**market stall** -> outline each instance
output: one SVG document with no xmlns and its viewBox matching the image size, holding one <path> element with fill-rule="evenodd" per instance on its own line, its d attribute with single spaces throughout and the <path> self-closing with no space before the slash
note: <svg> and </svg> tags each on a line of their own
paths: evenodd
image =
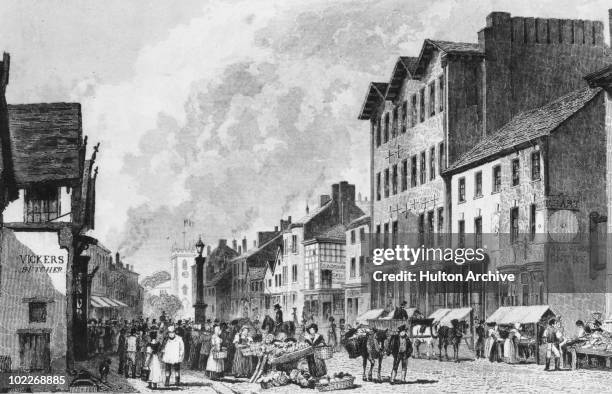
<svg viewBox="0 0 612 394">
<path fill-rule="evenodd" d="M 572 369 L 599 369 L 608 370 L 612 369 L 612 334 L 604 330 L 594 332 L 589 330 L 584 336 L 569 343 L 568 349 L 571 356 L 571 365 Z"/>
<path fill-rule="evenodd" d="M 394 332 L 399 327 L 407 324 L 407 321 L 402 319 L 393 319 L 395 312 L 395 308 L 389 312 L 381 314 L 377 317 L 374 317 L 367 319 L 367 325 L 373 328 L 378 329 L 388 329 Z M 408 316 L 408 320 L 416 318 L 421 318 L 422 314 L 415 308 L 406 308 L 405 310 Z"/>
<path fill-rule="evenodd" d="M 433 320 L 433 324 L 450 327 L 452 326 L 451 322 L 455 320 L 459 321 L 463 334 L 463 339 L 470 350 L 474 351 L 474 338 L 473 309 L 469 307 L 463 308 L 442 308 L 437 310 L 428 317 Z"/>
<path fill-rule="evenodd" d="M 556 315 L 548 305 L 536 305 L 532 306 L 510 306 L 498 308 L 490 317 L 486 319 L 486 323 L 494 323 L 499 327 L 510 327 L 517 323 L 521 325 L 521 338 L 519 344 L 519 352 L 524 361 L 535 361 L 538 365 L 540 362 L 540 354 L 541 337 L 549 319 L 554 318 Z"/>
</svg>

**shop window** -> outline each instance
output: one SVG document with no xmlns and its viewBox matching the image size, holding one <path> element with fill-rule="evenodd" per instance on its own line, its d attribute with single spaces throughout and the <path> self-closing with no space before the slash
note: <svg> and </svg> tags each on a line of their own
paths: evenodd
<svg viewBox="0 0 612 394">
<path fill-rule="evenodd" d="M 58 218 L 60 210 L 59 195 L 59 188 L 52 186 L 37 186 L 26 189 L 25 194 L 25 218 L 27 223 L 44 223 Z"/>
</svg>

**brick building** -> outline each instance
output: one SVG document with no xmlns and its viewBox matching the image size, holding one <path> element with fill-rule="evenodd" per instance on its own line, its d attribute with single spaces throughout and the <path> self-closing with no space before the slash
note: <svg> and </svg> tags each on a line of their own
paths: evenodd
<svg viewBox="0 0 612 394">
<path fill-rule="evenodd" d="M 370 121 L 371 161 L 372 230 L 387 245 L 397 242 L 403 236 L 416 244 L 435 243 L 439 235 L 451 231 L 448 209 L 453 206 L 446 196 L 450 189 L 439 173 L 456 161 L 489 134 L 500 128 L 520 112 L 542 106 L 565 94 L 584 87 L 583 76 L 605 65 L 610 60 L 610 51 L 603 39 L 603 23 L 599 21 L 565 20 L 515 17 L 503 12 L 493 12 L 486 17 L 486 25 L 478 34 L 478 43 L 465 43 L 425 40 L 418 57 L 400 57 L 397 61 L 389 82 L 371 83 L 358 118 Z M 430 313 L 439 307 L 460 304 L 460 298 L 442 299 L 438 288 L 424 283 L 411 285 L 401 282 L 371 282 L 371 307 L 388 307 L 405 299 L 424 313 Z M 397 266 L 388 263 L 382 270 L 397 270 Z"/>
</svg>

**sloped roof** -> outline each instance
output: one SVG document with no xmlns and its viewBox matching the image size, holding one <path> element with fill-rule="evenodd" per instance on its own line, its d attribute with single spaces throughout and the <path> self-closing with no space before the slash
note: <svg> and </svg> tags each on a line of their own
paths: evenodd
<svg viewBox="0 0 612 394">
<path fill-rule="evenodd" d="M 486 321 L 487 323 L 492 322 L 505 325 L 507 324 L 522 323 L 520 324 L 538 323 L 541 319 L 547 315 L 555 315 L 549 305 L 535 305 L 533 306 L 524 306 L 502 307 L 498 308 Z"/>
<path fill-rule="evenodd" d="M 484 50 L 476 43 L 455 42 L 429 39 L 425 39 L 415 66 L 413 74 L 417 77 L 422 74 L 425 68 L 425 64 L 429 62 L 432 57 L 433 52 L 436 50 L 441 51 L 448 55 L 465 56 L 484 56 Z"/>
<path fill-rule="evenodd" d="M 385 100 L 394 100 L 397 96 L 401 87 L 403 80 L 407 77 L 412 77 L 418 61 L 417 57 L 400 56 L 397 60 L 392 74 L 385 93 Z"/>
<path fill-rule="evenodd" d="M 256 248 L 251 249 L 244 253 L 233 258 L 232 261 L 237 260 L 245 259 L 257 254 L 263 251 L 265 251 L 268 246 L 276 241 L 281 237 L 282 237 L 282 233 L 279 232 L 278 234 L 268 241 L 262 245 L 261 245 Z"/>
<path fill-rule="evenodd" d="M 330 241 L 335 243 L 339 242 L 346 243 L 346 226 L 342 224 L 338 224 L 331 227 L 324 229 L 319 232 L 315 233 L 308 239 L 303 242 L 306 244 L 311 244 L 315 242 Z"/>
<path fill-rule="evenodd" d="M 354 220 L 348 224 L 347 229 L 348 230 L 365 224 L 369 224 L 370 222 L 370 216 L 366 214 L 364 215 L 359 217 Z"/>
<path fill-rule="evenodd" d="M 79 103 L 45 103 L 41 104 L 31 104 L 9 105 L 8 111 L 13 169 L 16 183 L 21 186 L 33 183 L 48 182 L 60 182 L 65 184 L 79 179 L 80 174 L 82 138 L 81 107 Z"/>
<path fill-rule="evenodd" d="M 601 88 L 584 88 L 565 95 L 539 108 L 520 113 L 499 129 L 484 138 L 449 167 L 444 173 L 448 174 L 455 173 L 462 169 L 474 166 L 505 153 L 509 150 L 540 137 L 548 135 L 574 114 L 581 109 L 601 92 Z"/>
<path fill-rule="evenodd" d="M 365 99 L 362 105 L 358 118 L 360 120 L 365 120 L 370 119 L 377 105 L 380 101 L 385 99 L 386 92 L 388 83 L 384 82 L 371 82 L 368 88 L 367 94 Z"/>
<path fill-rule="evenodd" d="M 332 206 L 332 200 L 328 200 L 324 205 L 311 210 L 308 214 L 303 217 L 299 219 L 295 222 L 291 224 L 292 227 L 306 224 L 311 220 L 317 216 L 317 215 L 326 210 L 330 207 Z"/>
</svg>

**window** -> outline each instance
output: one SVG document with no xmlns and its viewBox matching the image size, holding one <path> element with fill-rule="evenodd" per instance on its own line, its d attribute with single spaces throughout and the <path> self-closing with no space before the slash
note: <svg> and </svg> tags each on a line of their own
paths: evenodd
<svg viewBox="0 0 612 394">
<path fill-rule="evenodd" d="M 366 239 L 365 228 L 361 227 L 363 228 L 360 228 L 360 242 L 365 242 Z"/>
<path fill-rule="evenodd" d="M 444 223 L 444 209 L 442 208 L 438 208 L 438 209 L 437 230 L 439 243 L 440 242 L 442 238 L 442 234 L 444 233 L 444 227 L 443 229 Z"/>
<path fill-rule="evenodd" d="M 287 268 L 286 266 L 282 268 L 282 284 L 285 285 L 288 283 L 288 266 Z"/>
<path fill-rule="evenodd" d="M 183 260 L 182 263 L 182 268 L 183 270 L 187 270 L 188 269 L 188 265 L 186 260 Z"/>
<path fill-rule="evenodd" d="M 359 259 L 359 276 L 364 276 L 365 274 L 365 263 L 366 257 L 364 256 L 360 256 Z"/>
<path fill-rule="evenodd" d="M 516 186 L 519 185 L 520 181 L 520 163 L 518 158 L 513 160 L 512 161 L 512 186 Z"/>
<path fill-rule="evenodd" d="M 426 181 L 426 152 L 421 152 L 420 159 L 420 184 L 424 184 Z"/>
<path fill-rule="evenodd" d="M 298 280 L 298 268 L 296 264 L 295 264 L 293 265 L 292 266 L 292 283 L 296 283 Z"/>
<path fill-rule="evenodd" d="M 425 88 L 422 88 L 420 91 L 420 103 L 419 107 L 420 113 L 420 122 L 424 122 L 425 120 Z"/>
<path fill-rule="evenodd" d="M 47 321 L 47 304 L 44 302 L 29 302 L 29 323 L 43 323 Z"/>
<path fill-rule="evenodd" d="M 353 256 L 350 261 L 350 278 L 354 278 L 356 275 L 356 260 Z"/>
<path fill-rule="evenodd" d="M 436 104 L 435 95 L 436 97 L 435 81 L 429 84 L 429 114 L 430 116 L 434 116 L 436 112 Z"/>
<path fill-rule="evenodd" d="M 381 227 L 382 226 L 378 225 L 376 227 L 376 246 L 379 247 L 380 247 L 380 241 Z"/>
<path fill-rule="evenodd" d="M 407 129 L 407 110 L 408 112 L 407 103 L 408 105 L 407 101 L 405 101 L 402 103 L 401 116 L 401 133 L 405 133 Z"/>
<path fill-rule="evenodd" d="M 377 201 L 380 201 L 381 199 L 381 174 L 379 171 L 376 175 L 376 197 Z"/>
<path fill-rule="evenodd" d="M 413 94 L 411 98 L 411 127 L 415 126 L 417 122 L 417 95 Z"/>
<path fill-rule="evenodd" d="M 376 146 L 379 147 L 381 144 L 381 123 L 380 118 L 379 116 L 376 120 L 375 131 Z"/>
<path fill-rule="evenodd" d="M 465 245 L 465 221 L 463 220 L 459 220 L 458 223 L 458 247 L 462 249 Z"/>
<path fill-rule="evenodd" d="M 434 232 L 434 211 L 432 210 L 427 213 L 427 242 L 430 246 L 433 242 Z"/>
<path fill-rule="evenodd" d="M 425 222 L 425 218 L 424 214 L 420 214 L 419 216 L 418 227 L 419 241 L 419 245 L 423 245 L 424 243 Z"/>
<path fill-rule="evenodd" d="M 383 143 L 387 143 L 389 139 L 389 113 L 386 113 L 384 119 L 384 126 Z"/>
<path fill-rule="evenodd" d="M 351 230 L 350 235 L 350 242 L 351 244 L 355 244 L 356 240 L 356 235 L 355 230 Z"/>
<path fill-rule="evenodd" d="M 323 288 L 331 288 L 332 286 L 332 271 L 330 270 L 322 270 L 321 273 L 321 284 Z"/>
<path fill-rule="evenodd" d="M 533 152 L 531 155 L 531 176 L 532 180 L 539 180 L 541 179 L 540 170 L 540 152 Z"/>
<path fill-rule="evenodd" d="M 480 171 L 475 174 L 474 187 L 474 196 L 475 198 L 480 197 L 482 197 L 482 172 Z"/>
<path fill-rule="evenodd" d="M 445 169 L 446 153 L 445 155 L 444 143 L 442 142 L 440 144 L 439 142 L 439 147 L 438 166 L 439 172 L 441 175 L 441 172 Z"/>
<path fill-rule="evenodd" d="M 383 246 L 384 248 L 388 248 L 389 236 L 389 223 L 385 223 L 383 226 Z"/>
<path fill-rule="evenodd" d="M 475 244 L 475 248 L 481 248 L 482 246 L 482 217 L 478 217 L 474 219 L 474 228 Z"/>
<path fill-rule="evenodd" d="M 392 168 L 392 195 L 394 195 L 398 193 L 398 171 L 397 164 L 394 164 Z"/>
<path fill-rule="evenodd" d="M 408 182 L 408 162 L 405 158 L 402 162 L 402 173 L 401 186 L 401 190 L 403 191 L 407 190 Z"/>
<path fill-rule="evenodd" d="M 292 253 L 294 254 L 298 253 L 298 244 L 297 235 L 292 235 Z"/>
<path fill-rule="evenodd" d="M 510 243 L 514 243 L 518 241 L 519 227 L 519 212 L 518 207 L 515 207 L 510 209 Z"/>
<path fill-rule="evenodd" d="M 444 81 L 445 83 L 444 75 L 443 75 L 439 77 L 438 84 L 438 108 L 439 112 L 445 111 L 444 110 L 445 102 L 444 93 Z"/>
<path fill-rule="evenodd" d="M 385 198 L 389 197 L 389 169 L 385 169 L 384 172 L 384 196 Z"/>
<path fill-rule="evenodd" d="M 463 177 L 458 180 L 458 202 L 460 203 L 465 202 L 465 190 L 466 192 L 465 177 L 464 179 Z"/>
<path fill-rule="evenodd" d="M 398 114 L 399 107 L 395 106 L 393 110 L 393 120 L 391 134 L 391 138 L 395 138 L 397 136 L 398 128 L 399 117 Z"/>
<path fill-rule="evenodd" d="M 493 184 L 492 193 L 496 193 L 501 191 L 501 167 L 502 166 L 498 165 L 493 168 Z"/>
<path fill-rule="evenodd" d="M 60 208 L 59 199 L 59 188 L 50 186 L 37 186 L 25 190 L 25 218 L 27 223 L 44 223 L 56 219 L 59 215 Z"/>
<path fill-rule="evenodd" d="M 399 232 L 398 222 L 397 220 L 392 222 L 392 247 L 394 248 L 399 244 L 398 240 Z"/>
<path fill-rule="evenodd" d="M 431 147 L 430 152 L 430 173 L 429 171 L 430 176 L 430 180 L 434 180 L 436 175 L 435 166 L 436 168 L 435 153 L 435 147 Z"/>
<path fill-rule="evenodd" d="M 417 185 L 417 157 L 415 154 L 411 159 L 411 187 L 416 187 Z"/>
<path fill-rule="evenodd" d="M 531 203 L 530 208 L 529 224 L 530 228 L 530 239 L 532 242 L 535 238 L 536 234 L 536 205 Z"/>
</svg>

